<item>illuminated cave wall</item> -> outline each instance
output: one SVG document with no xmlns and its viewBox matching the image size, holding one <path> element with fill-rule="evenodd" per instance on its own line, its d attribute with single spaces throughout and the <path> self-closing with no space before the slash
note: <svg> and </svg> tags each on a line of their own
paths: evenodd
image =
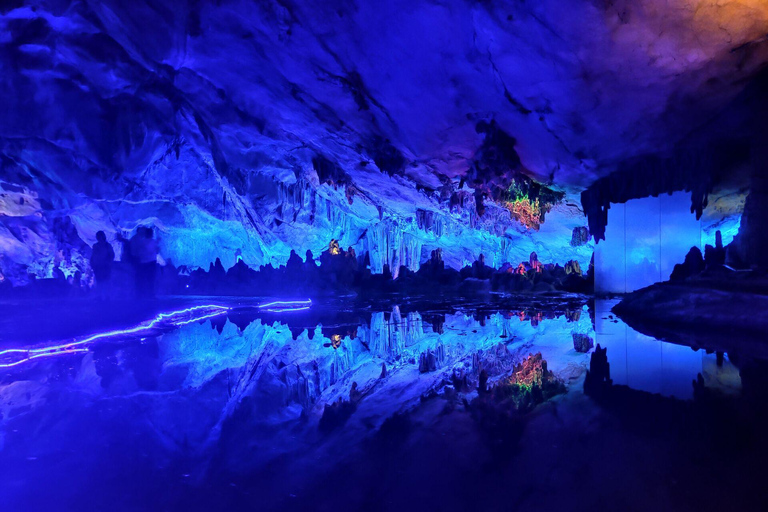
<svg viewBox="0 0 768 512">
<path fill-rule="evenodd" d="M 333 236 L 360 254 L 370 251 L 373 271 L 402 264 L 414 269 L 435 248 L 442 248 L 447 265 L 458 269 L 483 253 L 491 266 L 523 260 L 534 250 L 544 262 L 589 261 L 592 246 L 571 247 L 571 229 L 586 225 L 576 194 L 630 158 L 667 153 L 738 96 L 768 61 L 768 6 L 761 0 L 687 0 L 487 2 L 444 1 L 367 2 L 134 0 L 17 0 L 0 4 L 0 278 L 23 284 L 28 273 L 46 278 L 57 265 L 68 275 L 84 267 L 96 230 L 126 234 L 142 223 L 157 227 L 164 256 L 178 265 L 207 267 L 217 256 L 231 266 L 238 251 L 250 266 L 284 263 L 291 249 L 319 253 Z M 536 208 L 534 199 L 500 197 L 521 174 L 567 194 L 536 232 L 511 219 L 510 212 Z M 737 123 L 716 123 L 730 134 L 743 135 Z"/>
<path fill-rule="evenodd" d="M 505 207 L 488 202 L 484 215 L 478 216 L 473 200 L 451 209 L 402 184 L 396 191 L 402 197 L 379 209 L 361 197 L 349 204 L 344 189 L 318 183 L 310 172 L 306 180 L 287 179 L 288 185 L 270 177 L 261 177 L 257 193 L 238 194 L 215 170 L 193 161 L 176 161 L 172 155 L 168 167 L 150 166 L 125 194 L 127 178 L 111 183 L 92 178 L 88 194 L 57 172 L 29 171 L 39 179 L 0 180 L 0 273 L 16 284 L 25 284 L 28 274 L 43 278 L 50 277 L 55 266 L 61 268 L 67 276 L 88 269 L 88 258 L 98 230 L 104 230 L 120 258 L 121 246 L 116 240 L 118 233 L 129 237 L 138 224 L 155 226 L 163 257 L 177 265 L 206 268 L 219 257 L 227 269 L 240 257 L 251 266 L 284 264 L 293 248 L 303 257 L 307 249 L 317 257 L 334 237 L 344 249 L 352 246 L 361 259 L 368 251 L 372 271 L 379 274 L 387 263 L 396 275 L 401 265 L 416 271 L 434 249 L 441 248 L 446 265 L 457 269 L 474 262 L 481 253 L 492 267 L 527 260 L 531 252 L 537 252 L 541 261 L 561 264 L 576 258 L 585 269 L 591 257 L 593 243 L 571 246 L 572 230 L 587 223 L 579 208 L 562 202 L 554 206 L 538 231 L 513 220 Z M 391 179 L 378 175 L 384 186 Z"/>
<path fill-rule="evenodd" d="M 690 195 L 687 191 L 647 198 L 630 200 L 625 203 L 612 204 L 608 212 L 608 222 L 605 234 L 607 238 L 596 245 L 595 252 L 595 289 L 597 293 L 627 293 L 668 279 L 675 265 L 682 262 L 692 247 L 698 247 L 703 255 L 706 244 L 715 245 L 716 231 L 721 230 L 724 245 L 729 244 L 738 231 L 743 203 L 743 197 L 737 195 L 735 205 L 732 197 L 714 197 L 699 221 L 690 210 Z"/>
</svg>

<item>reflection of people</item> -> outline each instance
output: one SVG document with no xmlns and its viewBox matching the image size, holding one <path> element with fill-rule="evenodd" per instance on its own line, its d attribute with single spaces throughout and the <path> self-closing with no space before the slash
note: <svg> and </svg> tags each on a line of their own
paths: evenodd
<svg viewBox="0 0 768 512">
<path fill-rule="evenodd" d="M 149 298 L 154 296 L 155 290 L 155 285 L 157 261 L 159 251 L 157 242 L 153 237 L 153 231 L 151 227 L 138 227 L 136 235 L 130 239 L 130 251 L 135 267 L 135 280 L 137 293 L 140 297 Z"/>
<path fill-rule="evenodd" d="M 107 242 L 106 236 L 103 231 L 97 231 L 96 236 L 97 242 L 94 244 L 90 261 L 97 287 L 97 291 L 103 297 L 107 294 L 111 277 L 112 268 L 115 254 L 111 244 Z"/>
</svg>

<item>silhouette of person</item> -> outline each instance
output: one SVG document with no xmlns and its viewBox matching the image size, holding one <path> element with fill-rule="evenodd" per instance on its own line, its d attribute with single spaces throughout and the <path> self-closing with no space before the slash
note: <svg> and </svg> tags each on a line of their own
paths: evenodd
<svg viewBox="0 0 768 512">
<path fill-rule="evenodd" d="M 295 250 L 291 250 L 288 260 L 286 264 L 286 269 L 287 269 L 293 272 L 299 271 L 303 263 L 301 259 L 298 255 Z"/>
<path fill-rule="evenodd" d="M 97 231 L 96 236 L 97 242 L 93 245 L 90 261 L 97 287 L 97 290 L 103 298 L 108 291 L 115 254 L 114 250 L 111 244 L 107 242 L 106 236 L 103 231 Z"/>
</svg>

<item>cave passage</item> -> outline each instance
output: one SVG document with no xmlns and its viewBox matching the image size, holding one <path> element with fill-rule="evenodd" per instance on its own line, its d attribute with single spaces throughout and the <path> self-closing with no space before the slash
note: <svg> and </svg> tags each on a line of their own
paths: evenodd
<svg viewBox="0 0 768 512">
<path fill-rule="evenodd" d="M 516 2 L 406 0 L 321 2 L 304 0 L 12 0 L 0 2 L 0 511 L 87 511 L 605 510 L 768 511 L 768 315 L 768 0 L 543 0 Z"/>
</svg>

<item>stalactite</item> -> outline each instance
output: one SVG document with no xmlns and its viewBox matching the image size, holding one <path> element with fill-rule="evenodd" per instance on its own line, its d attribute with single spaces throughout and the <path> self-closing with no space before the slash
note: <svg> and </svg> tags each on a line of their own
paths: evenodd
<svg viewBox="0 0 768 512">
<path fill-rule="evenodd" d="M 721 177 L 722 173 L 736 164 L 747 160 L 749 156 L 749 145 L 742 140 L 727 140 L 702 149 L 698 147 L 694 150 L 682 148 L 670 157 L 646 156 L 624 162 L 616 171 L 596 181 L 581 194 L 582 206 L 588 219 L 589 230 L 596 240 L 605 240 L 605 233 L 610 205 L 635 199 L 680 191 L 689 191 L 691 195 L 691 210 L 698 220 L 707 204 L 708 196 Z"/>
<path fill-rule="evenodd" d="M 416 312 L 409 312 L 404 323 L 404 329 L 405 347 L 408 348 L 420 342 L 424 338 L 423 323 L 421 314 Z"/>
<path fill-rule="evenodd" d="M 406 337 L 403 332 L 402 320 L 400 315 L 399 308 L 395 307 L 387 322 L 385 312 L 377 312 L 372 315 L 368 337 L 368 342 L 372 353 L 377 356 L 389 359 L 393 359 L 400 355 L 404 351 Z"/>
</svg>

